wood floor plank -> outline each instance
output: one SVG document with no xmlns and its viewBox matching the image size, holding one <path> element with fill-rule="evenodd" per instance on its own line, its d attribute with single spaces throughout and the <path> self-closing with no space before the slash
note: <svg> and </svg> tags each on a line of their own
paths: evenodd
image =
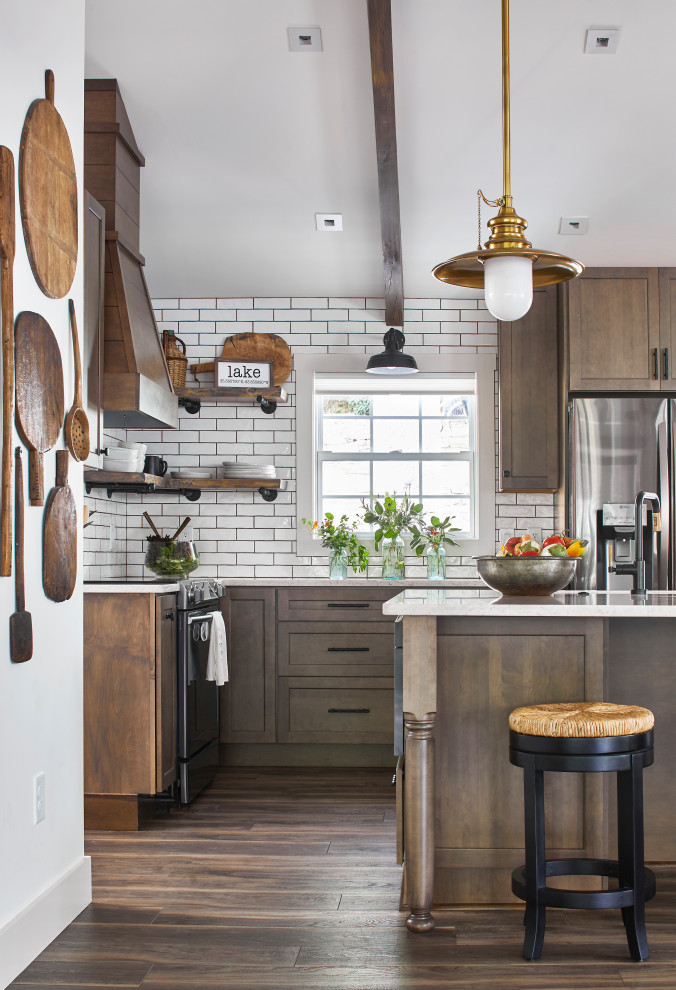
<svg viewBox="0 0 676 990">
<path fill-rule="evenodd" d="M 94 900 L 12 985 L 23 990 L 285 990 L 676 990 L 676 868 L 658 868 L 658 897 L 648 905 L 648 935 L 652 958 L 641 966 L 630 961 L 619 912 L 549 911 L 543 958 L 528 964 L 520 957 L 523 934 L 521 907 L 435 910 L 437 929 L 425 936 L 407 931 L 399 904 L 401 869 L 395 862 L 395 813 L 390 771 L 301 768 L 223 768 L 213 785 L 186 808 L 159 815 L 138 833 L 88 833 L 85 850 L 92 856 Z"/>
</svg>

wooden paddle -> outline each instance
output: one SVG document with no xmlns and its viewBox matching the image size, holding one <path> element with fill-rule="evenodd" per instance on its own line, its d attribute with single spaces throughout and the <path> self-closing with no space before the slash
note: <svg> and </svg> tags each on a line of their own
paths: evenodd
<svg viewBox="0 0 676 990">
<path fill-rule="evenodd" d="M 67 450 L 57 450 L 56 455 L 56 486 L 49 492 L 45 508 L 43 524 L 43 588 L 47 598 L 55 602 L 61 602 L 69 599 L 73 594 L 77 572 L 77 514 L 74 495 L 68 484 L 68 474 L 69 454 Z"/>
<path fill-rule="evenodd" d="M 15 530 L 16 612 L 10 616 L 10 657 L 13 662 L 18 663 L 30 660 L 33 653 L 32 618 L 30 613 L 25 610 L 24 559 L 24 519 L 23 474 L 20 446 L 15 448 L 15 503 L 16 507 Z"/>
<path fill-rule="evenodd" d="M 11 150 L 0 145 L 0 291 L 2 310 L 2 363 L 3 367 L 2 404 L 3 417 L 0 496 L 0 576 L 10 576 L 12 568 L 12 425 L 14 411 L 14 339 L 13 268 L 15 253 L 15 195 L 14 160 Z"/>
<path fill-rule="evenodd" d="M 44 481 L 43 454 L 54 446 L 59 436 L 64 416 L 63 371 L 58 343 L 47 321 L 39 313 L 23 312 L 18 315 L 15 324 L 16 425 L 21 438 L 29 450 L 29 489 L 31 506 L 44 505 Z"/>
<path fill-rule="evenodd" d="M 74 368 L 75 382 L 73 403 L 66 417 L 64 428 L 64 435 L 69 450 L 76 461 L 84 461 L 89 456 L 90 450 L 89 422 L 83 406 L 82 372 L 79 342 L 73 299 L 69 299 L 69 311 L 74 357 Z"/>
</svg>

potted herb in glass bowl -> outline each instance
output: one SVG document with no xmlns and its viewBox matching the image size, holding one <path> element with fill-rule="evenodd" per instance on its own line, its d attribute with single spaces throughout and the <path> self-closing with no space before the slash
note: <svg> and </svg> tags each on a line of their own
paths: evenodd
<svg viewBox="0 0 676 990">
<path fill-rule="evenodd" d="M 333 513 L 326 512 L 322 522 L 303 518 L 300 522 L 309 527 L 311 534 L 321 539 L 321 545 L 329 549 L 329 578 L 335 580 L 344 580 L 347 576 L 347 568 L 349 564 L 355 573 L 365 571 L 367 567 L 369 554 L 367 549 L 358 540 L 356 535 L 357 521 L 350 521 L 347 515 L 343 514 L 336 523 Z"/>
<path fill-rule="evenodd" d="M 412 525 L 410 529 L 412 536 L 411 547 L 419 558 L 426 550 L 427 580 L 444 580 L 446 575 L 446 551 L 445 546 L 459 546 L 457 542 L 450 537 L 450 533 L 459 531 L 459 527 L 450 526 L 454 517 L 446 517 L 443 521 L 436 516 L 432 516 L 429 521 L 423 521 L 420 527 Z"/>
<path fill-rule="evenodd" d="M 399 580 L 405 578 L 405 563 L 404 542 L 401 534 L 411 530 L 412 523 L 421 518 L 423 507 L 421 503 L 415 503 L 407 492 L 402 496 L 386 493 L 381 502 L 371 492 L 371 505 L 364 499 L 360 500 L 364 509 L 363 522 L 375 525 L 374 540 L 376 553 L 382 542 L 382 578 L 386 580 Z"/>
</svg>

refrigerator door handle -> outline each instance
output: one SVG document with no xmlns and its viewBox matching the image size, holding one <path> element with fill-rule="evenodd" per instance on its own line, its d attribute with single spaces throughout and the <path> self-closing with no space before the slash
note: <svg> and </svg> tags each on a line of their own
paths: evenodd
<svg viewBox="0 0 676 990">
<path fill-rule="evenodd" d="M 658 445 L 658 473 L 660 506 L 661 510 L 661 531 L 659 539 L 658 563 L 658 588 L 666 591 L 670 586 L 669 560 L 671 541 L 671 509 L 669 471 L 669 456 L 667 422 L 660 422 L 657 427 Z"/>
</svg>

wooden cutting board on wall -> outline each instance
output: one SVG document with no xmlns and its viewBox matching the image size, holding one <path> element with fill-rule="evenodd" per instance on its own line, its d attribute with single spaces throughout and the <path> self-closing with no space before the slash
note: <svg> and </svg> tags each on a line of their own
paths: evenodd
<svg viewBox="0 0 676 990">
<path fill-rule="evenodd" d="M 292 356 L 290 348 L 283 338 L 275 334 L 246 333 L 226 337 L 220 359 L 259 362 L 271 362 L 273 367 L 272 383 L 275 387 L 283 385 L 290 376 L 292 368 Z M 192 365 L 190 370 L 195 374 L 210 372 L 216 370 L 214 361 L 200 364 Z"/>
</svg>

